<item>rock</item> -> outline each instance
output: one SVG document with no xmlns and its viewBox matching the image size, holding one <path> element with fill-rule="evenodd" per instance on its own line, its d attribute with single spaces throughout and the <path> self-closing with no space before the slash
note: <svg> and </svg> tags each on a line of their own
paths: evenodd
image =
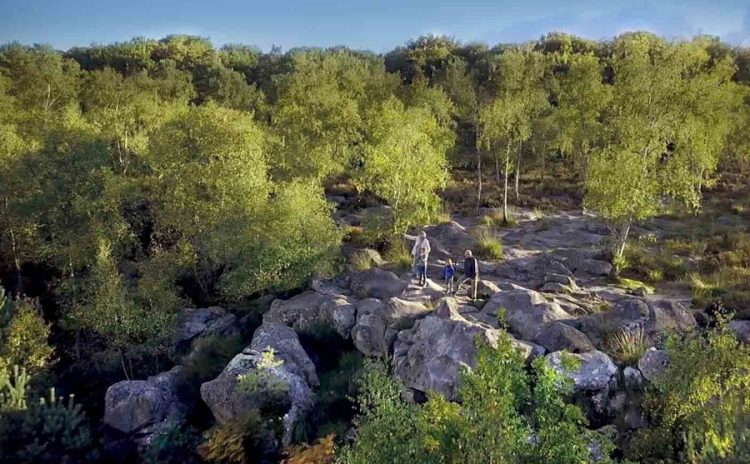
<svg viewBox="0 0 750 464">
<path fill-rule="evenodd" d="M 350 280 L 347 274 L 342 274 L 342 275 L 332 279 L 324 279 L 317 277 L 313 278 L 310 283 L 310 288 L 319 293 L 324 295 L 343 296 L 348 295 L 349 291 L 348 288 L 350 284 Z"/>
<path fill-rule="evenodd" d="M 638 367 L 644 378 L 649 381 L 653 381 L 662 375 L 663 375 L 667 366 L 668 362 L 666 351 L 657 349 L 652 347 L 648 349 L 638 362 Z"/>
<path fill-rule="evenodd" d="M 643 376 L 639 370 L 629 366 L 623 370 L 623 378 L 625 387 L 631 390 L 638 390 L 642 388 L 644 380 Z"/>
<path fill-rule="evenodd" d="M 408 285 L 404 292 L 399 296 L 402 300 L 426 303 L 437 300 L 445 296 L 445 288 L 440 285 L 431 279 L 427 278 L 427 285 L 423 287 L 414 283 Z"/>
<path fill-rule="evenodd" d="M 319 381 L 314 364 L 307 355 L 300 343 L 296 333 L 286 325 L 278 323 L 264 323 L 255 331 L 249 349 L 259 352 L 263 352 L 273 348 L 277 358 L 281 359 L 284 363 L 285 368 L 291 372 L 305 379 L 308 384 L 313 387 L 319 387 Z"/>
<path fill-rule="evenodd" d="M 562 293 L 566 294 L 579 293 L 580 289 L 573 278 L 569 275 L 563 274 L 552 273 L 545 275 L 545 282 L 539 291 L 550 293 Z"/>
<path fill-rule="evenodd" d="M 262 373 L 284 387 L 283 394 L 288 408 L 283 418 L 282 446 L 291 444 L 295 429 L 303 423 L 306 415 L 313 409 L 315 396 L 308 381 L 318 384 L 317 377 L 311 362 L 304 352 L 294 331 L 281 323 L 263 324 L 257 331 L 250 346 L 234 357 L 217 378 L 201 385 L 201 396 L 218 422 L 222 424 L 227 424 L 253 410 L 271 405 L 277 406 L 279 392 L 260 388 L 253 391 L 244 391 L 239 388 L 238 376 Z M 264 352 L 254 349 L 258 347 L 273 348 L 275 361 L 282 361 L 268 366 L 261 364 Z"/>
<path fill-rule="evenodd" d="M 182 373 L 182 367 L 178 366 L 170 370 L 144 380 L 126 380 L 115 383 L 108 388 L 105 395 L 105 409 L 103 422 L 112 428 L 136 438 L 137 442 L 142 445 L 148 445 L 156 434 L 180 424 L 186 416 L 187 408 L 178 398 L 178 386 Z"/>
<path fill-rule="evenodd" d="M 345 298 L 336 298 L 322 303 L 320 309 L 330 321 L 334 329 L 342 338 L 347 339 L 350 337 L 351 330 L 356 320 L 356 307 L 353 301 Z"/>
<path fill-rule="evenodd" d="M 609 310 L 596 313 L 570 320 L 565 321 L 564 323 L 571 326 L 584 333 L 595 346 L 601 346 L 606 343 L 609 336 L 613 333 L 624 330 L 632 330 L 646 325 L 649 319 L 650 310 L 648 306 L 644 301 L 637 299 L 626 299 L 618 302 Z"/>
<path fill-rule="evenodd" d="M 355 274 L 352 278 L 350 287 L 352 291 L 357 298 L 376 298 L 384 300 L 394 296 L 400 296 L 407 286 L 407 283 L 398 278 L 394 273 L 376 268 Z"/>
<path fill-rule="evenodd" d="M 593 345 L 585 334 L 565 324 L 557 322 L 553 322 L 548 325 L 534 338 L 534 342 L 542 346 L 550 352 L 566 350 L 572 353 L 581 353 L 595 350 Z"/>
<path fill-rule="evenodd" d="M 573 288 L 567 286 L 556 282 L 546 282 L 540 289 L 541 292 L 552 293 L 564 293 L 569 294 L 574 292 Z"/>
<path fill-rule="evenodd" d="M 612 268 L 612 264 L 595 258 L 593 252 L 577 249 L 567 249 L 565 250 L 558 250 L 555 254 L 563 258 L 565 266 L 576 276 L 587 277 L 596 277 L 607 276 L 611 274 Z"/>
<path fill-rule="evenodd" d="M 215 306 L 206 308 L 186 308 L 182 310 L 178 316 L 177 322 L 176 343 L 179 350 L 186 350 L 196 338 L 203 337 L 216 336 L 225 338 L 240 335 L 239 323 L 234 315 L 226 312 L 224 309 Z"/>
<path fill-rule="evenodd" d="M 729 329 L 734 333 L 736 338 L 741 342 L 746 344 L 750 344 L 750 321 L 746 320 L 735 320 L 728 323 Z"/>
<path fill-rule="evenodd" d="M 482 312 L 491 316 L 496 316 L 499 309 L 503 308 L 505 313 L 504 317 L 511 333 L 523 340 L 533 340 L 546 323 L 558 320 L 571 319 L 570 315 L 563 310 L 558 304 L 549 302 L 539 293 L 532 290 L 519 288 L 495 294 L 483 308 Z"/>
<path fill-rule="evenodd" d="M 457 385 L 462 369 L 474 367 L 476 362 L 477 339 L 496 347 L 500 332 L 492 327 L 465 319 L 459 312 L 459 307 L 454 298 L 443 298 L 433 313 L 417 321 L 412 329 L 400 331 L 394 345 L 394 376 L 402 381 L 405 386 L 423 393 L 436 392 L 451 400 L 457 399 Z M 531 345 L 516 341 L 527 359 L 534 350 Z"/>
<path fill-rule="evenodd" d="M 566 286 L 572 288 L 577 288 L 578 287 L 574 279 L 569 275 L 564 274 L 550 273 L 545 276 L 545 281 L 549 283 L 558 283 Z"/>
<path fill-rule="evenodd" d="M 576 354 L 558 351 L 550 354 L 545 358 L 549 365 L 562 374 L 568 376 L 573 382 L 576 391 L 595 392 L 607 390 L 615 378 L 618 371 L 616 366 L 607 355 L 599 351 L 594 351 Z M 568 369 L 568 361 L 579 363 L 578 369 Z M 571 359 L 564 359 L 569 356 Z"/>
<path fill-rule="evenodd" d="M 462 256 L 465 250 L 474 248 L 476 241 L 469 233 L 464 226 L 452 220 L 450 223 L 427 227 L 426 232 L 431 244 L 431 259 L 440 259 L 455 258 L 458 256 Z"/>
<path fill-rule="evenodd" d="M 356 253 L 362 253 L 366 255 L 369 259 L 372 265 L 378 267 L 383 266 L 387 263 L 381 256 L 379 252 L 373 249 L 369 248 L 363 248 L 355 250 Z"/>
<path fill-rule="evenodd" d="M 319 330 L 320 326 L 327 326 L 333 328 L 342 338 L 347 338 L 354 323 L 355 311 L 355 301 L 347 296 L 322 294 L 315 291 L 307 291 L 287 300 L 274 300 L 268 312 L 264 314 L 263 319 L 264 323 L 281 323 L 289 326 L 299 332 L 309 332 Z"/>
<path fill-rule="evenodd" d="M 649 321 L 646 325 L 646 329 L 649 334 L 656 335 L 660 335 L 667 331 L 673 331 L 682 332 L 690 330 L 697 326 L 695 319 L 689 310 L 681 303 L 670 300 L 651 300 L 648 302 L 649 312 Z"/>
<path fill-rule="evenodd" d="M 477 294 L 478 298 L 486 299 L 490 298 L 494 295 L 501 292 L 501 289 L 494 283 L 488 280 L 480 279 L 477 286 Z"/>
<path fill-rule="evenodd" d="M 364 354 L 370 356 L 384 356 L 387 352 L 387 346 L 385 346 L 385 340 L 386 322 L 383 314 L 383 305 L 380 299 L 368 298 L 358 302 L 356 309 L 356 321 L 351 331 L 351 336 L 354 344 L 357 349 Z"/>
</svg>

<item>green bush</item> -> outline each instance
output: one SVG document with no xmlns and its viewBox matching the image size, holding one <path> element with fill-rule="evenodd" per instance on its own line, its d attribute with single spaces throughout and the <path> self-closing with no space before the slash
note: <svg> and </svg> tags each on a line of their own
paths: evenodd
<svg viewBox="0 0 750 464">
<path fill-rule="evenodd" d="M 482 258 L 493 260 L 499 260 L 503 259 L 503 244 L 501 240 L 495 236 L 494 230 L 487 227 L 481 226 L 476 228 L 471 232 L 476 242 L 476 255 Z"/>
<path fill-rule="evenodd" d="M 400 270 L 405 271 L 411 269 L 413 261 L 410 251 L 402 239 L 395 239 L 390 241 L 384 256 L 385 260 L 394 265 Z"/>
<path fill-rule="evenodd" d="M 198 454 L 197 449 L 200 443 L 200 437 L 195 431 L 181 427 L 175 427 L 165 432 L 159 434 L 145 452 L 142 454 L 141 459 L 144 464 L 199 464 L 203 462 Z"/>
<path fill-rule="evenodd" d="M 185 376 L 191 384 L 200 384 L 216 377 L 233 357 L 243 349 L 244 345 L 239 336 L 227 337 L 212 336 L 199 338 L 193 342 L 190 356 L 184 357 L 182 362 L 184 367 Z"/>
<path fill-rule="evenodd" d="M 21 464 L 27 463 L 31 464 L 86 463 L 96 461 L 98 454 L 94 448 L 94 441 L 87 417 L 78 404 L 74 404 L 72 395 L 66 403 L 51 390 L 49 398 L 34 404 L 28 408 L 0 414 L 0 461 Z"/>
<path fill-rule="evenodd" d="M 7 301 L 4 305 L 0 304 L 0 368 L 16 365 L 21 366 L 29 375 L 34 376 L 47 368 L 52 359 L 53 349 L 48 342 L 50 329 L 42 317 L 39 307 L 34 301 L 22 298 Z"/>
<path fill-rule="evenodd" d="M 507 463 L 537 463 L 576 464 L 590 461 L 590 445 L 595 442 L 602 451 L 601 463 L 611 462 L 608 456 L 614 448 L 609 439 L 587 429 L 585 417 L 580 409 L 567 401 L 572 391 L 571 380 L 561 376 L 541 359 L 534 362 L 531 374 L 527 373 L 524 360 L 507 335 L 501 335 L 496 349 L 483 345 L 479 347 L 475 369 L 463 373 L 459 387 L 460 404 L 451 402 L 434 393 L 423 406 L 404 402 L 400 397 L 401 386 L 392 380 L 387 368 L 382 363 L 370 362 L 359 382 L 360 388 L 358 399 L 360 413 L 355 422 L 357 440 L 340 451 L 339 460 L 351 464 L 370 464 L 411 462 L 484 464 L 488 462 Z"/>
<path fill-rule="evenodd" d="M 669 363 L 664 374 L 655 379 L 652 387 L 648 389 L 643 410 L 648 411 L 653 426 L 637 433 L 628 450 L 629 457 L 643 463 L 745 463 L 750 455 L 750 435 L 749 430 L 750 404 L 747 400 L 747 393 L 750 389 L 750 347 L 738 341 L 721 320 L 718 327 L 705 334 L 691 333 L 683 337 L 672 336 L 668 340 L 666 346 Z"/>
</svg>

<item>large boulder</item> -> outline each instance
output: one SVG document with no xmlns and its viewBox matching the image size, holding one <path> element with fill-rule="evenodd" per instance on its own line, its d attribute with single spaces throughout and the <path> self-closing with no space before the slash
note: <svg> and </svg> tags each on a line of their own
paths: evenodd
<svg viewBox="0 0 750 464">
<path fill-rule="evenodd" d="M 595 349 L 593 345 L 586 335 L 572 327 L 559 322 L 553 322 L 548 325 L 535 337 L 534 342 L 542 346 L 549 352 L 553 352 L 565 350 L 574 353 L 582 353 L 592 351 Z"/>
<path fill-rule="evenodd" d="M 577 276 L 582 277 L 599 277 L 611 275 L 612 267 L 611 263 L 596 258 L 596 254 L 593 250 L 571 249 L 564 249 L 555 251 L 555 255 L 561 259 L 567 269 Z"/>
<path fill-rule="evenodd" d="M 431 310 L 421 303 L 393 297 L 389 299 L 384 303 L 376 299 L 368 299 L 360 301 L 357 306 L 357 319 L 352 331 L 352 337 L 355 347 L 364 354 L 370 356 L 385 356 L 389 353 L 399 331 L 410 328 L 416 320 L 428 314 Z"/>
<path fill-rule="evenodd" d="M 681 303 L 671 300 L 648 300 L 649 314 L 649 320 L 645 328 L 648 333 L 652 335 L 660 335 L 667 331 L 674 331 L 683 332 L 691 330 L 697 326 L 695 318 L 689 310 Z"/>
<path fill-rule="evenodd" d="M 188 349 L 194 340 L 198 338 L 215 336 L 225 338 L 236 336 L 240 336 L 240 331 L 239 324 L 236 318 L 233 314 L 227 312 L 222 308 L 214 306 L 206 308 L 185 308 L 179 313 L 177 321 L 176 342 L 178 349 L 183 350 Z"/>
<path fill-rule="evenodd" d="M 546 356 L 547 363 L 554 369 L 572 380 L 576 391 L 583 392 L 596 392 L 607 390 L 616 379 L 618 371 L 617 367 L 607 355 L 599 351 L 594 351 L 583 353 L 570 353 L 562 351 L 557 351 Z"/>
<path fill-rule="evenodd" d="M 350 287 L 354 295 L 358 298 L 377 298 L 382 300 L 401 295 L 406 288 L 408 284 L 392 272 L 376 268 L 358 273 L 352 276 Z"/>
<path fill-rule="evenodd" d="M 476 362 L 477 341 L 496 346 L 500 331 L 484 324 L 467 320 L 459 312 L 459 307 L 453 298 L 445 298 L 440 303 L 435 312 L 416 322 L 413 328 L 399 332 L 394 345 L 394 376 L 402 381 L 405 386 L 423 393 L 437 392 L 452 400 L 457 399 L 457 385 L 462 369 L 473 368 Z M 525 358 L 532 356 L 533 349 L 531 345 L 515 341 Z"/>
<path fill-rule="evenodd" d="M 126 380 L 115 383 L 108 388 L 105 395 L 105 409 L 103 421 L 108 426 L 133 438 L 141 445 L 148 445 L 156 434 L 180 424 L 184 420 L 187 410 L 187 406 L 181 402 L 178 396 L 178 387 L 182 374 L 182 368 L 178 366 L 169 371 L 161 373 L 144 380 Z"/>
<path fill-rule="evenodd" d="M 463 256 L 464 251 L 475 247 L 476 241 L 467 230 L 466 228 L 457 222 L 451 221 L 452 222 L 432 226 L 426 229 L 427 234 L 431 244 L 431 258 L 443 259 L 452 258 L 456 256 Z"/>
<path fill-rule="evenodd" d="M 644 378 L 649 381 L 653 381 L 665 373 L 665 371 L 668 364 L 668 359 L 666 351 L 657 349 L 652 347 L 647 350 L 638 362 L 638 367 Z"/>
<path fill-rule="evenodd" d="M 519 287 L 514 289 L 495 294 L 482 309 L 482 313 L 491 316 L 497 316 L 499 310 L 503 309 L 505 322 L 513 335 L 524 340 L 533 340 L 546 324 L 558 320 L 572 319 L 557 303 L 548 302 L 543 295 L 535 291 Z"/>
<path fill-rule="evenodd" d="M 230 423 L 253 410 L 269 407 L 278 407 L 279 395 L 278 386 L 283 386 L 281 393 L 284 397 L 286 409 L 283 419 L 282 445 L 287 446 L 292 442 L 295 428 L 304 422 L 305 417 L 313 409 L 315 396 L 311 386 L 319 383 L 311 361 L 304 352 L 294 331 L 280 323 L 263 324 L 256 332 L 250 346 L 231 360 L 218 377 L 201 385 L 201 394 L 203 401 L 207 404 L 216 420 L 222 424 Z M 273 379 L 273 383 L 262 383 L 251 389 L 243 389 L 240 385 L 240 377 L 252 378 L 254 374 L 256 379 L 262 376 Z M 272 348 L 273 358 L 271 364 L 265 361 Z"/>
<path fill-rule="evenodd" d="M 321 326 L 326 326 L 333 329 L 344 338 L 348 338 L 354 322 L 356 300 L 344 295 L 323 294 L 316 291 L 306 291 L 287 300 L 274 300 L 271 304 L 269 311 L 264 314 L 263 319 L 264 323 L 279 323 L 287 325 L 299 332 L 308 332 L 317 330 Z"/>
<path fill-rule="evenodd" d="M 750 320 L 737 320 L 729 322 L 728 326 L 738 340 L 746 344 L 750 344 Z"/>
</svg>

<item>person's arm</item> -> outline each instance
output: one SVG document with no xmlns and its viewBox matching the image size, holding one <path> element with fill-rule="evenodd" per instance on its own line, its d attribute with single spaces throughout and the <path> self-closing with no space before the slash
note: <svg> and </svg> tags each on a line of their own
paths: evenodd
<svg viewBox="0 0 750 464">
<path fill-rule="evenodd" d="M 405 233 L 403 234 L 402 234 L 405 239 L 413 241 L 417 240 L 418 237 L 416 236 L 409 235 Z"/>
</svg>

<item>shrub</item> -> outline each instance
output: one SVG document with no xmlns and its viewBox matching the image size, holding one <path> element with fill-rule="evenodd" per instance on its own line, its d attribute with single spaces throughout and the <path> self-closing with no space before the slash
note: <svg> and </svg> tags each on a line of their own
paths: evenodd
<svg viewBox="0 0 750 464">
<path fill-rule="evenodd" d="M 372 268 L 372 260 L 369 254 L 364 250 L 355 250 L 350 257 L 349 261 L 353 268 L 358 271 L 364 271 L 368 270 Z"/>
<path fill-rule="evenodd" d="M 174 427 L 167 431 L 158 435 L 153 442 L 141 457 L 143 464 L 198 464 L 202 462 L 198 453 L 197 455 L 197 448 L 200 443 L 200 437 L 193 430 L 180 427 Z"/>
<path fill-rule="evenodd" d="M 478 227 L 474 229 L 472 234 L 476 241 L 477 253 L 478 256 L 486 259 L 499 260 L 503 258 L 503 245 L 501 240 L 496 237 L 492 229 L 485 227 Z"/>
<path fill-rule="evenodd" d="M 282 461 L 282 464 L 332 464 L 335 456 L 335 443 L 334 441 L 335 435 L 331 434 L 327 436 L 319 439 L 317 443 L 313 445 L 302 445 L 293 447 L 286 451 L 287 458 Z"/>
<path fill-rule="evenodd" d="M 608 352 L 618 361 L 625 364 L 632 365 L 636 363 L 641 358 L 648 348 L 648 340 L 642 325 L 632 329 L 624 329 L 611 335 L 607 341 Z"/>
<path fill-rule="evenodd" d="M 251 461 L 259 455 L 259 447 L 263 433 L 263 424 L 259 411 L 251 411 L 233 422 L 215 427 L 208 432 L 202 444 L 197 448 L 201 457 L 208 462 L 217 463 L 243 464 Z"/>
<path fill-rule="evenodd" d="M 53 388 L 48 399 L 41 401 L 26 409 L 0 414 L 0 458 L 1 462 L 54 464 L 61 463 L 80 463 L 95 462 L 98 456 L 93 446 L 94 442 L 88 420 L 78 404 L 74 404 L 72 395 L 66 403 L 61 398 L 57 398 Z"/>
<path fill-rule="evenodd" d="M 643 411 L 650 411 L 653 427 L 638 432 L 628 451 L 629 457 L 643 463 L 671 463 L 746 462 L 750 452 L 750 438 L 747 427 L 750 414 L 750 405 L 745 398 L 750 387 L 750 346 L 744 345 L 735 338 L 724 322 L 720 320 L 717 327 L 705 334 L 691 333 L 681 337 L 673 336 L 667 339 L 666 347 L 669 363 L 664 374 L 654 380 L 653 386 L 647 390 Z"/>
<path fill-rule="evenodd" d="M 19 365 L 32 376 L 44 370 L 52 359 L 53 350 L 48 341 L 50 329 L 41 316 L 38 306 L 34 301 L 26 299 L 16 299 L 5 304 L 5 310 L 7 324 L 0 325 L 0 365 L 5 364 L 6 366 Z"/>
<path fill-rule="evenodd" d="M 194 341 L 190 355 L 183 358 L 183 363 L 185 375 L 191 384 L 199 384 L 216 377 L 233 357 L 243 349 L 244 345 L 239 336 L 225 337 L 211 336 L 213 337 L 203 337 Z"/>
<path fill-rule="evenodd" d="M 385 254 L 385 259 L 396 266 L 400 270 L 405 271 L 411 269 L 413 261 L 410 251 L 402 240 L 391 240 Z"/>
<path fill-rule="evenodd" d="M 249 395 L 256 395 L 262 392 L 265 398 L 269 398 L 265 402 L 267 410 L 260 411 L 272 415 L 279 415 L 285 413 L 289 405 L 289 385 L 278 377 L 274 372 L 274 369 L 279 367 L 283 364 L 283 360 L 276 358 L 274 349 L 268 349 L 261 354 L 261 358 L 253 370 L 246 374 L 239 376 L 237 380 L 239 389 Z"/>
<path fill-rule="evenodd" d="M 362 388 L 359 397 L 360 415 L 355 422 L 357 440 L 340 451 L 341 461 L 353 464 L 374 464 L 400 462 L 440 463 L 455 462 L 474 464 L 491 462 L 524 463 L 546 462 L 564 464 L 590 462 L 590 446 L 594 441 L 602 451 L 601 463 L 608 463 L 613 446 L 609 439 L 586 429 L 586 421 L 582 411 L 567 401 L 572 391 L 571 381 L 559 374 L 541 359 L 534 361 L 531 375 L 527 373 L 524 360 L 507 335 L 499 337 L 497 350 L 483 344 L 478 347 L 476 367 L 462 375 L 459 390 L 460 404 L 450 402 L 438 394 L 430 395 L 424 405 L 405 404 L 400 397 L 400 386 L 394 382 L 382 364 L 369 364 L 360 384 Z"/>
</svg>

